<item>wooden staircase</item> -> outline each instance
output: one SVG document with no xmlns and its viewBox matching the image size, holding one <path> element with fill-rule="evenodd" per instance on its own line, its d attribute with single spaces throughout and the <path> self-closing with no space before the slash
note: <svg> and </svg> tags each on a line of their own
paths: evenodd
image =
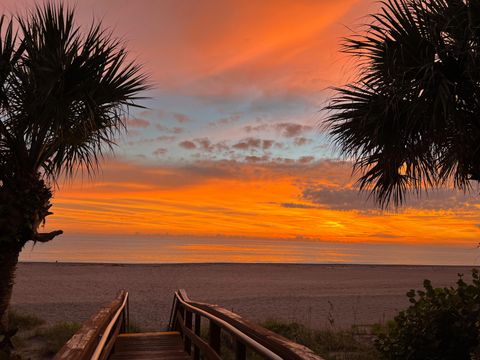
<svg viewBox="0 0 480 360">
<path fill-rule="evenodd" d="M 305 347 L 289 340 L 241 317 L 234 313 L 216 305 L 191 301 L 184 290 L 175 291 L 168 331 L 162 332 L 128 333 L 129 311 L 128 292 L 122 290 L 112 303 L 104 307 L 88 321 L 80 329 L 55 356 L 53 360 L 153 360 L 157 359 L 174 360 L 222 360 L 227 353 L 229 359 L 244 360 L 248 358 L 276 360 L 324 360 Z"/>
<path fill-rule="evenodd" d="M 161 359 L 184 360 L 190 360 L 189 356 L 184 350 L 184 346 L 180 332 L 152 332 L 150 333 L 120 334 L 117 338 L 113 353 L 110 357 L 111 360 L 142 360 Z"/>
</svg>

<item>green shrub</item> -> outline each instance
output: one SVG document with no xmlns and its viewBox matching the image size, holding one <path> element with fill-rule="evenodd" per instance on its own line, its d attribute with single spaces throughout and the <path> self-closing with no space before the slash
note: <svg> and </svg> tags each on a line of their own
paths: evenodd
<svg viewBox="0 0 480 360">
<path fill-rule="evenodd" d="M 81 325 L 77 323 L 73 322 L 61 322 L 57 324 L 50 327 L 39 330 L 36 335 L 43 343 L 42 353 L 47 356 L 52 355 L 58 352 L 69 339 L 80 329 Z"/>
<path fill-rule="evenodd" d="M 374 360 L 378 359 L 378 355 L 373 345 L 370 341 L 361 341 L 360 337 L 354 330 L 356 329 L 346 330 L 324 329 L 316 330 L 310 329 L 303 325 L 295 322 L 286 322 L 279 320 L 267 320 L 262 326 L 293 341 L 309 348 L 317 354 L 328 360 Z"/>
<path fill-rule="evenodd" d="M 21 330 L 30 330 L 44 324 L 46 321 L 40 318 L 35 315 L 27 314 L 20 314 L 15 311 L 9 311 L 8 317 L 9 327 L 12 328 Z"/>
<path fill-rule="evenodd" d="M 395 318 L 394 322 L 385 334 L 379 334 L 375 345 L 385 359 L 394 360 L 406 359 L 415 360 L 471 360 L 478 351 L 480 328 L 480 280 L 479 273 L 475 268 L 472 272 L 472 284 L 467 284 L 460 273 L 456 287 L 442 288 L 433 288 L 429 280 L 424 281 L 425 291 L 418 291 L 410 290 L 407 295 L 411 304 L 405 311 L 401 311 Z"/>
</svg>

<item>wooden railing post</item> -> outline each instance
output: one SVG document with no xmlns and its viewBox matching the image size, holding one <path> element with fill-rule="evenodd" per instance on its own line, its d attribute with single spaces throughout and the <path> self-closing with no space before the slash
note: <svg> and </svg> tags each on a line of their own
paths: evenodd
<svg viewBox="0 0 480 360">
<path fill-rule="evenodd" d="M 242 342 L 237 339 L 235 341 L 235 360 L 246 360 L 246 347 Z"/>
<path fill-rule="evenodd" d="M 128 332 L 130 328 L 129 311 L 129 298 L 127 298 L 126 311 L 125 328 L 125 332 Z"/>
<path fill-rule="evenodd" d="M 200 314 L 195 313 L 194 333 L 199 337 L 201 336 L 201 318 Z M 200 360 L 200 350 L 197 345 L 194 345 L 193 355 L 193 359 L 196 360 Z"/>
<path fill-rule="evenodd" d="M 185 309 L 185 325 L 187 329 L 192 330 L 192 312 L 187 309 Z M 185 351 L 189 354 L 191 354 L 191 340 L 188 335 L 185 334 L 184 343 L 184 347 Z"/>
<path fill-rule="evenodd" d="M 209 344 L 212 349 L 219 355 L 220 355 L 221 340 L 221 329 L 214 321 L 210 320 L 209 333 Z"/>
<path fill-rule="evenodd" d="M 125 333 L 128 332 L 129 324 L 129 299 L 127 298 L 126 306 L 124 308 L 122 312 L 122 319 L 120 331 L 121 333 Z"/>
<path fill-rule="evenodd" d="M 128 301 L 128 292 L 122 290 L 111 304 L 102 308 L 89 320 L 83 324 L 82 328 L 58 351 L 54 358 L 56 360 L 73 360 L 96 359 L 105 359 L 109 357 L 114 347 L 118 335 L 125 326 L 125 318 L 129 312 L 126 309 Z"/>
<path fill-rule="evenodd" d="M 234 360 L 246 360 L 251 351 L 265 359 L 276 360 L 288 359 L 293 360 L 307 359 L 312 360 L 324 360 L 309 349 L 301 345 L 292 342 L 264 328 L 244 320 L 239 316 L 216 305 L 211 305 L 203 303 L 197 303 L 190 300 L 184 290 L 178 290 L 175 294 L 173 307 L 178 309 L 173 312 L 178 331 L 180 331 L 185 349 L 193 360 L 222 360 L 222 336 L 223 332 L 232 336 Z M 208 321 L 208 341 L 201 336 L 203 318 Z"/>
</svg>

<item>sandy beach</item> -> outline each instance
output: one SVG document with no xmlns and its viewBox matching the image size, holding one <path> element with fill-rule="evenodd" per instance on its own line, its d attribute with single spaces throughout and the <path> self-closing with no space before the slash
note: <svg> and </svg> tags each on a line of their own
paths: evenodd
<svg viewBox="0 0 480 360">
<path fill-rule="evenodd" d="M 418 266 L 316 265 L 270 264 L 207 264 L 141 265 L 23 263 L 19 263 L 12 301 L 13 308 L 19 312 L 35 314 L 51 323 L 59 321 L 85 321 L 103 304 L 112 300 L 119 289 L 124 288 L 130 292 L 130 320 L 145 330 L 155 330 L 164 329 L 168 320 L 174 289 L 185 288 L 192 299 L 217 304 L 234 311 L 251 320 L 260 321 L 270 318 L 298 321 L 316 328 L 327 326 L 329 313 L 333 315 L 336 327 L 370 324 L 392 318 L 397 311 L 409 305 L 405 294 L 410 288 L 420 289 L 424 278 L 432 280 L 434 286 L 449 286 L 455 283 L 458 273 L 470 274 L 470 267 Z"/>
</svg>

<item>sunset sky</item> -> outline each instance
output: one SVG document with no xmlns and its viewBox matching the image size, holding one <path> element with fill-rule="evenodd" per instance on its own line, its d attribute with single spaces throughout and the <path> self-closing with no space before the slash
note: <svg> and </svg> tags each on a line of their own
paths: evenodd
<svg viewBox="0 0 480 360">
<path fill-rule="evenodd" d="M 63 184 L 55 191 L 53 215 L 48 218 L 47 229 L 63 229 L 66 233 L 55 243 L 81 236 L 111 238 L 121 235 L 176 236 L 195 238 L 265 239 L 278 240 L 279 245 L 314 242 L 333 242 L 375 245 L 427 245 L 460 247 L 474 251 L 480 236 L 480 197 L 476 188 L 469 196 L 445 188 L 409 202 L 398 210 L 381 211 L 363 194 L 358 193 L 349 160 L 339 158 L 322 122 L 327 114 L 321 111 L 332 94 L 331 87 L 344 84 L 355 78 L 355 63 L 339 51 L 341 38 L 361 29 L 360 25 L 368 20 L 365 16 L 379 5 L 372 0 L 274 0 L 268 1 L 226 0 L 179 1 L 175 0 L 75 0 L 79 24 L 86 27 L 94 17 L 125 40 L 133 58 L 142 63 L 151 77 L 153 88 L 147 95 L 151 98 L 141 103 L 148 109 L 131 111 L 127 135 L 120 139 L 114 156 L 109 156 L 102 165 L 103 171 L 92 180 L 82 176 Z M 25 11 L 33 1 L 3 0 L 0 7 L 5 12 Z M 214 247 L 209 250 L 212 254 L 223 249 Z"/>
</svg>

